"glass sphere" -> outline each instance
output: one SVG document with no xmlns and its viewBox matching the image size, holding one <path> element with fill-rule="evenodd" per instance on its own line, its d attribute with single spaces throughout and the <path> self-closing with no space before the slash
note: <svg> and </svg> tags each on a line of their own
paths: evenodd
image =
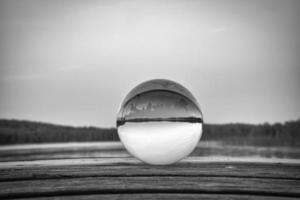
<svg viewBox="0 0 300 200">
<path fill-rule="evenodd" d="M 143 82 L 130 91 L 122 103 L 117 118 L 117 127 L 119 138 L 129 153 L 141 160 L 149 164 L 164 165 L 174 163 L 186 157 L 192 152 L 199 142 L 202 132 L 202 114 L 197 102 L 193 95 L 185 88 L 176 82 L 160 79 Z"/>
</svg>

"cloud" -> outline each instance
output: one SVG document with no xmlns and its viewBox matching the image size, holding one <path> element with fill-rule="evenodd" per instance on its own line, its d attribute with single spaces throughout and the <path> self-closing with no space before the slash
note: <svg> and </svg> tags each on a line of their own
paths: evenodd
<svg viewBox="0 0 300 200">
<path fill-rule="evenodd" d="M 74 65 L 72 66 L 65 66 L 58 69 L 60 71 L 70 71 L 80 69 L 85 67 L 86 66 Z"/>
<path fill-rule="evenodd" d="M 17 75 L 7 75 L 3 77 L 0 78 L 1 80 L 6 81 L 21 81 L 32 80 L 39 79 L 43 76 L 40 74 L 17 74 L 19 75 L 15 74 Z"/>
<path fill-rule="evenodd" d="M 221 26 L 216 28 L 215 28 L 210 31 L 213 33 L 221 33 L 228 32 L 230 30 L 229 27 L 225 26 Z"/>
</svg>

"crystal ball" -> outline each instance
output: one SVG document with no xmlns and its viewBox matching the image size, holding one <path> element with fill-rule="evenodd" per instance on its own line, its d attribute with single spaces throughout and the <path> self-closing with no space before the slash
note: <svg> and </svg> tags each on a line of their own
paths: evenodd
<svg viewBox="0 0 300 200">
<path fill-rule="evenodd" d="M 141 83 L 131 90 L 125 98 L 122 103 L 117 116 L 117 128 L 119 137 L 128 152 L 135 157 L 149 164 L 158 165 L 165 165 L 174 163 L 188 156 L 194 150 L 198 143 L 202 134 L 202 129 L 203 119 L 201 110 L 194 96 L 183 86 L 173 81 L 161 79 L 156 79 Z"/>
</svg>

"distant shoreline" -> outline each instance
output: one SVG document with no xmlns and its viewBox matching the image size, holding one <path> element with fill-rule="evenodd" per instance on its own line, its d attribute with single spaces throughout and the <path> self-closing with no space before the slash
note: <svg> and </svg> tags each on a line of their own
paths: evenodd
<svg viewBox="0 0 300 200">
<path fill-rule="evenodd" d="M 36 122 L 21 120 L 14 120 L 0 119 L 0 145 L 38 143 L 78 142 L 88 142 L 111 141 L 120 141 L 116 128 L 81 127 L 64 126 L 46 123 Z M 260 124 L 256 125 L 250 124 L 203 124 L 203 131 L 201 141 L 217 141 L 227 144 L 234 145 L 238 144 L 238 145 L 271 146 L 289 146 L 300 147 L 300 120 L 282 123 L 270 124 Z M 173 122 L 174 121 L 193 122 L 197 123 L 203 120 L 202 119 L 196 118 L 175 118 L 163 119 L 158 118 L 150 120 L 159 122 L 168 120 Z M 131 119 L 126 121 L 138 122 L 149 121 L 149 119 Z"/>
</svg>

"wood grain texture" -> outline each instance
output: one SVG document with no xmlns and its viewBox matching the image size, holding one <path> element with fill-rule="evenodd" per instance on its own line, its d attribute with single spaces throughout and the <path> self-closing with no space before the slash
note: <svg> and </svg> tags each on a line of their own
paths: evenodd
<svg viewBox="0 0 300 200">
<path fill-rule="evenodd" d="M 299 199 L 296 197 L 285 197 L 250 195 L 243 195 L 221 194 L 190 194 L 174 193 L 170 194 L 166 193 L 145 193 L 141 194 L 95 194 L 87 195 L 65 196 L 58 196 L 44 197 L 26 198 L 23 199 L 30 200 L 82 200 L 80 199 L 89 200 L 109 199 L 114 200 L 152 200 L 156 199 L 167 200 L 182 200 L 184 199 L 197 200 L 201 199 L 206 200 L 288 200 Z"/>
<path fill-rule="evenodd" d="M 165 166 L 152 166 L 144 164 L 132 158 L 98 158 L 95 163 L 95 158 L 91 158 L 68 165 L 63 164 L 72 160 L 62 159 L 62 164 L 56 165 L 59 160 L 47 160 L 48 164 L 40 165 L 33 161 L 29 161 L 25 164 L 17 161 L 18 165 L 14 165 L 15 162 L 0 162 L 0 199 L 12 199 L 16 198 L 37 199 L 155 199 L 257 199 L 267 199 L 271 200 L 280 199 L 296 199 L 300 197 L 300 164 L 259 163 L 219 162 L 201 162 L 190 160 L 182 161 L 173 165 Z M 53 165 L 47 165 L 53 162 Z"/>
<path fill-rule="evenodd" d="M 287 179 L 296 180 L 300 180 L 300 165 L 288 164 L 275 164 L 253 163 L 189 163 L 181 162 L 173 165 L 165 166 L 152 166 L 139 163 L 134 164 L 126 162 L 126 158 L 123 162 L 109 164 L 85 165 L 55 166 L 36 166 L 12 168 L 0 168 L 0 181 L 32 180 L 65 178 L 94 177 L 104 176 L 108 177 L 153 176 L 182 176 L 193 177 L 197 176 L 228 177 L 257 178 Z"/>
<path fill-rule="evenodd" d="M 267 195 L 272 196 L 281 196 L 300 197 L 300 182 L 296 180 L 261 179 L 253 178 L 235 178 L 213 177 L 168 177 L 153 177 L 105 177 L 58 179 L 27 181 L 2 182 L 0 186 L 0 197 L 13 197 L 34 196 L 87 194 L 100 193 L 100 194 L 121 193 L 193 193 L 239 194 Z"/>
<path fill-rule="evenodd" d="M 179 194 L 186 195 L 190 194 L 197 195 L 216 195 L 209 197 L 216 198 L 221 195 L 233 195 L 250 198 L 258 195 L 262 200 L 266 197 L 300 197 L 300 192 L 299 165 L 277 164 L 247 163 L 180 163 L 169 166 L 152 166 L 140 164 L 125 163 L 106 165 L 86 165 L 56 166 L 37 166 L 33 167 L 5 168 L 0 168 L 0 198 L 42 197 L 52 197 L 86 195 L 106 195 L 112 198 L 119 198 L 119 196 L 109 196 L 111 194 L 127 195 L 136 194 L 135 198 L 142 194 L 151 193 L 153 197 L 160 193 L 163 199 L 165 196 Z"/>
</svg>

